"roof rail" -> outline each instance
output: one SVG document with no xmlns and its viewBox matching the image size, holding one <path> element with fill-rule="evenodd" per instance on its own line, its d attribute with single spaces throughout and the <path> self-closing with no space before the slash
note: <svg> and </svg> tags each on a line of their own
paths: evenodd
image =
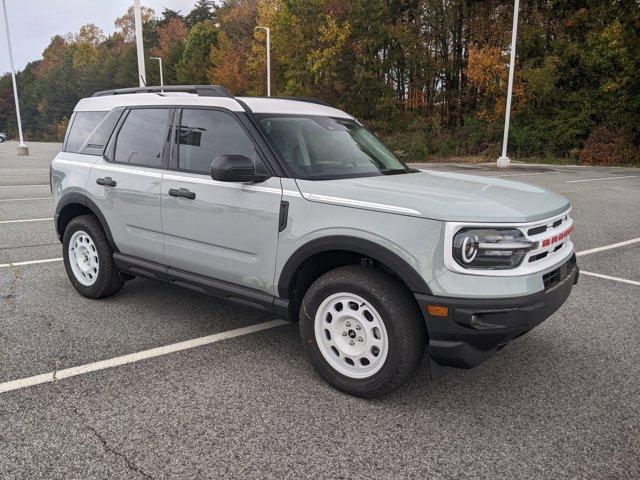
<svg viewBox="0 0 640 480">
<path fill-rule="evenodd" d="M 329 103 L 323 100 L 315 98 L 310 97 L 288 96 L 280 96 L 276 97 L 269 97 L 271 98 L 297 101 L 311 103 L 330 107 L 332 106 Z"/>
<path fill-rule="evenodd" d="M 223 86 L 217 85 L 171 85 L 167 86 L 155 86 L 135 87 L 107 90 L 95 92 L 92 96 L 94 97 L 125 94 L 148 93 L 178 92 L 193 93 L 200 96 L 219 97 L 228 97 L 232 98 L 232 96 Z"/>
</svg>

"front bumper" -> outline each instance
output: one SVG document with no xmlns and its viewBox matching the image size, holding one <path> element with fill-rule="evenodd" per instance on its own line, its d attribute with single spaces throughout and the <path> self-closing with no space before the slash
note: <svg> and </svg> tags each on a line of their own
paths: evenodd
<svg viewBox="0 0 640 480">
<path fill-rule="evenodd" d="M 429 336 L 428 352 L 433 359 L 442 365 L 463 368 L 471 368 L 481 363 L 510 341 L 527 332 L 545 320 L 559 308 L 568 298 L 573 285 L 577 283 L 579 271 L 574 254 L 569 260 L 544 276 L 545 289 L 538 293 L 523 297 L 499 299 L 473 299 L 444 297 L 421 294 L 414 294 L 424 316 Z M 436 316 L 428 313 L 427 305 L 435 305 L 449 308 L 447 316 Z"/>
</svg>

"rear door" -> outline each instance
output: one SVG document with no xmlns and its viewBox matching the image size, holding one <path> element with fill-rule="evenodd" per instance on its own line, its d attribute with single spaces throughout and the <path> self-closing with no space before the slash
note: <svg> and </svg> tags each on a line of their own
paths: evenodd
<svg viewBox="0 0 640 480">
<path fill-rule="evenodd" d="M 121 253 L 164 264 L 164 252 L 161 222 L 160 199 L 160 191 L 163 169 L 168 166 L 172 109 L 164 108 L 131 108 L 124 112 L 111 138 L 104 157 L 94 165 L 91 171 L 88 186 L 93 200 L 99 207 L 106 219 L 116 244 Z"/>
<path fill-rule="evenodd" d="M 166 261 L 171 267 L 273 294 L 273 281 L 277 249 L 279 212 L 282 193 L 280 177 L 272 177 L 261 183 L 235 183 L 214 181 L 210 175 L 210 164 L 218 155 L 243 155 L 251 158 L 259 170 L 265 166 L 256 146 L 248 133 L 232 113 L 219 109 L 184 108 L 181 113 L 181 119 L 175 135 L 176 143 L 173 149 L 172 170 L 165 172 L 162 184 L 162 218 Z M 187 196 L 173 196 L 182 190 Z"/>
</svg>

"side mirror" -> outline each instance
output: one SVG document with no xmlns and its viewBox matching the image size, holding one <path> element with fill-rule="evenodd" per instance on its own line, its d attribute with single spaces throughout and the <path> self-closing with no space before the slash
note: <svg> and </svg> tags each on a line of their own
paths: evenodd
<svg viewBox="0 0 640 480">
<path fill-rule="evenodd" d="M 241 155 L 220 155 L 214 159 L 211 165 L 211 178 L 218 181 L 233 182 L 261 182 L 267 179 L 268 175 L 260 173 L 256 173 L 254 164 L 248 157 Z"/>
</svg>

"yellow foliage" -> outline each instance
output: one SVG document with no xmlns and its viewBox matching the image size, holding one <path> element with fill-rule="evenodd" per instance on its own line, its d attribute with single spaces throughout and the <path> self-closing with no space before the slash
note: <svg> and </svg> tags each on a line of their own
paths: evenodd
<svg viewBox="0 0 640 480">
<path fill-rule="evenodd" d="M 338 62 L 348 42 L 351 32 L 351 28 L 349 22 L 345 21 L 342 25 L 338 25 L 337 21 L 332 17 L 327 15 L 325 25 L 321 27 L 319 32 L 320 36 L 320 47 L 311 51 L 309 55 L 310 65 L 310 70 L 316 77 L 326 70 L 331 71 L 333 65 Z"/>
<path fill-rule="evenodd" d="M 90 67 L 98 63 L 98 53 L 96 47 L 89 43 L 82 42 L 76 45 L 73 55 L 73 66 L 75 70 L 82 72 L 86 71 Z"/>
<path fill-rule="evenodd" d="M 115 20 L 114 25 L 119 33 L 121 34 L 123 39 L 127 42 L 135 42 L 135 22 L 133 6 L 130 6 L 125 14 Z M 150 20 L 155 14 L 154 10 L 150 8 L 142 6 L 141 9 L 141 15 L 143 24 Z"/>
<path fill-rule="evenodd" d="M 469 85 L 477 89 L 480 101 L 483 107 L 478 113 L 479 117 L 488 120 L 496 120 L 504 114 L 506 103 L 506 96 L 509 70 L 508 65 L 509 55 L 498 47 L 492 46 L 480 47 L 472 46 L 469 50 L 469 57 L 466 72 L 469 81 Z M 515 109 L 516 100 L 524 95 L 524 87 L 518 82 L 519 78 L 517 67 L 513 88 L 513 104 Z"/>
<path fill-rule="evenodd" d="M 68 125 L 69 121 L 69 117 L 64 116 L 61 121 L 56 124 L 56 133 L 57 139 L 58 141 L 62 141 L 64 139 Z"/>
</svg>

